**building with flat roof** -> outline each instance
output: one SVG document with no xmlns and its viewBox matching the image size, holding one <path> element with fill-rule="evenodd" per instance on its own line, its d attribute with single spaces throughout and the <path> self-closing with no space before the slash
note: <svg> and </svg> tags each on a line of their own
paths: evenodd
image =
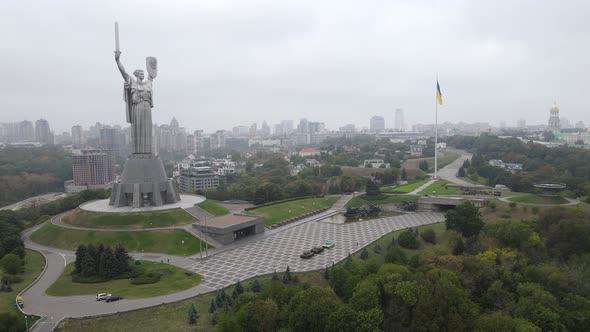
<svg viewBox="0 0 590 332">
<path fill-rule="evenodd" d="M 265 231 L 264 218 L 256 215 L 240 214 L 236 213 L 214 218 L 205 223 L 192 224 L 193 226 L 222 244 L 228 244 L 246 237 L 262 233 Z"/>
<path fill-rule="evenodd" d="M 183 192 L 192 192 L 196 190 L 203 190 L 209 188 L 216 188 L 219 184 L 219 175 L 210 167 L 205 166 L 201 167 L 189 167 L 188 169 L 184 169 L 180 170 L 179 185 L 179 189 Z"/>
<path fill-rule="evenodd" d="M 379 132 L 384 130 L 385 129 L 385 125 L 384 118 L 381 116 L 373 116 L 370 120 L 370 131 L 373 132 Z"/>
</svg>

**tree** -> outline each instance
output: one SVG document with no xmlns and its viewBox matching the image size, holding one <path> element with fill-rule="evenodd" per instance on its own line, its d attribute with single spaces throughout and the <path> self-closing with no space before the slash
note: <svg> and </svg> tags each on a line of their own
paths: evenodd
<svg viewBox="0 0 590 332">
<path fill-rule="evenodd" d="M 18 230 L 14 228 L 14 232 L 13 235 L 4 236 L 0 237 L 0 258 L 1 258 L 6 254 L 8 254 L 12 252 L 17 248 L 22 247 L 20 248 L 24 248 L 24 244 L 22 240 L 18 234 Z"/>
<path fill-rule="evenodd" d="M 473 323 L 477 315 L 477 306 L 470 300 L 468 295 L 462 287 L 459 278 L 453 273 L 447 270 L 441 269 L 434 269 L 427 272 L 424 277 L 418 280 L 418 294 L 417 301 L 414 307 L 412 320 L 413 330 L 420 331 L 463 331 L 471 329 Z"/>
<path fill-rule="evenodd" d="M 324 331 L 330 314 L 335 311 L 340 305 L 340 301 L 332 289 L 326 288 L 311 287 L 307 289 L 300 291 L 293 296 L 284 312 L 286 313 L 288 325 L 294 331 Z"/>
<path fill-rule="evenodd" d="M 80 245 L 76 251 L 75 256 L 75 272 L 77 273 L 81 273 L 82 271 L 82 263 L 84 258 L 86 254 L 87 248 L 84 244 Z"/>
<path fill-rule="evenodd" d="M 248 288 L 249 291 L 256 293 L 260 292 L 262 289 L 262 285 L 258 279 L 254 279 L 256 280 L 252 281 Z"/>
<path fill-rule="evenodd" d="M 424 241 L 434 244 L 436 243 L 436 235 L 435 231 L 431 228 L 427 228 L 422 231 L 420 235 Z"/>
<path fill-rule="evenodd" d="M 450 229 L 459 231 L 466 237 L 478 235 L 484 225 L 478 208 L 468 201 L 448 211 L 445 215 L 446 229 Z"/>
<path fill-rule="evenodd" d="M 367 180 L 366 189 L 366 195 L 371 196 L 376 196 L 380 194 L 381 194 L 381 192 L 378 185 L 373 181 L 371 180 Z"/>
<path fill-rule="evenodd" d="M 17 256 L 13 254 L 6 254 L 0 261 L 0 267 L 2 267 L 3 271 L 8 274 L 17 274 L 22 272 L 23 266 L 23 261 Z"/>
<path fill-rule="evenodd" d="M 459 168 L 457 175 L 459 177 L 465 177 L 466 175 L 466 173 L 464 167 L 460 167 L 462 168 Z"/>
<path fill-rule="evenodd" d="M 232 298 L 235 299 L 239 297 L 244 291 L 243 287 L 240 282 L 239 279 L 234 285 L 234 287 L 232 293 Z"/>
<path fill-rule="evenodd" d="M 209 308 L 208 311 L 210 314 L 214 313 L 217 309 L 215 298 L 212 298 L 210 302 Z"/>
<path fill-rule="evenodd" d="M 188 318 L 189 324 L 197 324 L 198 314 L 195 306 L 194 303 L 190 305 L 188 311 Z"/>
<path fill-rule="evenodd" d="M 399 235 L 398 240 L 399 245 L 404 248 L 409 249 L 416 249 L 420 246 L 417 240 L 417 236 L 413 231 L 408 229 L 404 231 Z"/>
<path fill-rule="evenodd" d="M 425 172 L 428 171 L 429 166 L 427 161 L 425 160 L 423 160 L 419 162 L 419 168 L 423 171 Z"/>
<path fill-rule="evenodd" d="M 117 275 L 126 272 L 130 270 L 129 263 L 130 257 L 125 249 L 122 245 L 118 244 L 115 249 L 114 256 L 114 274 Z"/>
<path fill-rule="evenodd" d="M 363 248 L 361 252 L 360 257 L 362 260 L 366 260 L 368 258 L 369 254 L 366 248 Z"/>
<path fill-rule="evenodd" d="M 237 314 L 240 325 L 247 331 L 254 331 L 269 332 L 278 330 L 280 317 L 280 311 L 278 305 L 271 299 L 259 299 L 255 301 L 248 303 L 241 308 L 240 309 Z"/>
<path fill-rule="evenodd" d="M 106 247 L 102 252 L 100 258 L 100 262 L 98 272 L 100 276 L 107 279 L 111 279 L 116 276 L 116 266 L 114 257 L 114 253 L 110 247 Z"/>
<path fill-rule="evenodd" d="M 91 244 L 87 247 L 86 255 L 83 258 L 81 266 L 81 275 L 86 277 L 95 275 L 97 274 L 96 265 L 96 256 L 97 252 L 95 247 Z"/>
<path fill-rule="evenodd" d="M 405 169 L 405 168 L 406 167 L 402 168 L 400 178 L 401 176 L 401 180 L 406 181 L 407 181 L 408 177 L 407 178 L 407 173 Z"/>
<path fill-rule="evenodd" d="M 510 332 L 514 331 L 525 332 L 541 332 L 540 328 L 525 319 L 519 318 L 514 318 L 499 312 L 496 312 L 488 314 L 484 314 L 479 317 L 475 323 L 475 332 Z"/>
<path fill-rule="evenodd" d="M 283 275 L 283 283 L 288 283 L 292 281 L 292 277 L 291 275 L 289 266 L 287 264 L 287 267 L 285 273 Z"/>
</svg>

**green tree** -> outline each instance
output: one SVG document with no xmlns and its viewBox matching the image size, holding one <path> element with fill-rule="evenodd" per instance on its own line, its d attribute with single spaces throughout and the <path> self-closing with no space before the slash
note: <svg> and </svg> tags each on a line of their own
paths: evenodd
<svg viewBox="0 0 590 332">
<path fill-rule="evenodd" d="M 447 270 L 438 269 L 434 269 L 427 272 L 424 277 L 418 280 L 418 298 L 413 310 L 413 329 L 417 331 L 463 331 L 471 329 L 474 321 L 477 316 L 477 306 L 470 300 L 468 295 L 462 287 L 458 277 L 453 273 Z"/>
<path fill-rule="evenodd" d="M 198 314 L 195 306 L 194 303 L 190 305 L 187 313 L 188 317 L 189 324 L 196 324 L 198 319 Z"/>
<path fill-rule="evenodd" d="M 17 256 L 13 254 L 6 254 L 0 261 L 0 267 L 2 267 L 3 271 L 8 274 L 17 274 L 22 272 L 23 268 L 23 261 Z"/>
<path fill-rule="evenodd" d="M 366 187 L 366 194 L 369 196 L 376 196 L 381 194 L 380 188 L 379 187 L 375 182 L 371 180 L 367 180 Z"/>
<path fill-rule="evenodd" d="M 408 180 L 407 173 L 405 168 L 406 167 L 402 168 L 401 173 L 401 180 L 406 181 Z"/>
<path fill-rule="evenodd" d="M 541 332 L 541 329 L 532 323 L 522 318 L 514 318 L 499 312 L 493 312 L 495 313 L 483 314 L 478 318 L 475 324 L 475 332 Z"/>
<path fill-rule="evenodd" d="M 424 229 L 420 234 L 420 235 L 424 241 L 434 244 L 436 243 L 436 235 L 435 231 L 431 228 L 426 228 L 428 229 Z"/>
<path fill-rule="evenodd" d="M 86 254 L 87 248 L 86 246 L 82 244 L 78 248 L 75 253 L 75 272 L 77 273 L 81 273 L 82 271 L 82 263 L 84 258 Z"/>
<path fill-rule="evenodd" d="M 447 230 L 451 229 L 459 231 L 466 237 L 478 235 L 484 225 L 479 209 L 472 204 L 473 203 L 466 202 L 448 211 L 445 215 L 445 221 Z"/>
<path fill-rule="evenodd" d="M 399 235 L 397 240 L 400 246 L 407 249 L 416 249 L 420 246 L 417 240 L 417 236 L 413 231 L 409 229 L 404 231 Z"/>
<path fill-rule="evenodd" d="M 336 295 L 331 289 L 326 288 L 311 287 L 295 294 L 289 303 L 285 311 L 286 313 L 288 325 L 294 331 L 324 331 L 329 317 L 332 312 L 336 311 L 340 305 L 340 301 Z"/>
</svg>

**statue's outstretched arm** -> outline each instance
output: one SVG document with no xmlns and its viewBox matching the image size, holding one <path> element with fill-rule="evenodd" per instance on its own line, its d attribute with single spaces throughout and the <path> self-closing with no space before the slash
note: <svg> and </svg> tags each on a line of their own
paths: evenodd
<svg viewBox="0 0 590 332">
<path fill-rule="evenodd" d="M 125 81 L 127 81 L 129 77 L 130 76 L 126 73 L 125 69 L 120 61 L 120 57 L 121 53 L 120 51 L 115 51 L 115 59 L 118 67 Z"/>
</svg>

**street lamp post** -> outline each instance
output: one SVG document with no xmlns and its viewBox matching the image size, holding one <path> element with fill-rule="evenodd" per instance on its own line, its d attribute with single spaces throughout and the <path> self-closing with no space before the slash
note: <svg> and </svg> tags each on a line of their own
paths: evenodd
<svg viewBox="0 0 590 332">
<path fill-rule="evenodd" d="M 28 316 L 26 315 L 24 315 L 25 320 L 26 330 L 28 332 L 29 330 L 28 323 L 28 319 L 27 321 Z"/>
</svg>

